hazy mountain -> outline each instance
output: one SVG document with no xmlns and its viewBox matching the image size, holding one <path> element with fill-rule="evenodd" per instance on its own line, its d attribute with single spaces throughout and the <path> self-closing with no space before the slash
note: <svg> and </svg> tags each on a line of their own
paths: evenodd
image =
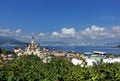
<svg viewBox="0 0 120 81">
<path fill-rule="evenodd" d="M 26 43 L 12 38 L 0 36 L 0 45 L 19 45 L 26 44 Z"/>
<path fill-rule="evenodd" d="M 59 41 L 42 41 L 39 43 L 43 46 L 66 46 L 70 44 L 65 42 Z"/>
<path fill-rule="evenodd" d="M 117 43 L 107 43 L 108 46 L 115 46 L 120 45 L 120 42 L 115 42 Z"/>
<path fill-rule="evenodd" d="M 115 47 L 120 48 L 120 45 L 117 45 L 119 46 L 117 46 Z"/>
</svg>

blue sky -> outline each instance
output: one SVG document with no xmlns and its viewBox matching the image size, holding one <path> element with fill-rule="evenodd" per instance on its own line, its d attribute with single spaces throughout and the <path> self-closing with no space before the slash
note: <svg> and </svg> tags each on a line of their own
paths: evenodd
<svg viewBox="0 0 120 81">
<path fill-rule="evenodd" d="M 21 35 L 21 40 L 25 40 L 22 38 L 31 38 L 28 36 L 32 34 L 31 33 L 35 34 L 38 41 L 47 39 L 48 40 L 55 40 L 53 39 L 59 40 L 72 41 L 73 38 L 79 41 L 83 40 L 87 41 L 89 40 L 94 41 L 98 41 L 98 39 L 103 41 L 112 39 L 113 43 L 119 40 L 120 36 L 120 32 L 118 31 L 120 28 L 120 0 L 0 0 L 0 34 L 3 36 L 9 36 L 14 37 L 18 39 Z M 97 39 L 98 36 L 102 36 L 98 38 Z M 117 29 L 117 34 L 116 32 Z"/>
</svg>

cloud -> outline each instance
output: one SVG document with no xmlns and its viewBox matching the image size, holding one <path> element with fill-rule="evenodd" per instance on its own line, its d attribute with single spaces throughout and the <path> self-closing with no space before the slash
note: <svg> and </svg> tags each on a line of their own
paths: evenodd
<svg viewBox="0 0 120 81">
<path fill-rule="evenodd" d="M 120 32 L 120 26 L 115 26 L 111 29 L 116 32 Z"/>
<path fill-rule="evenodd" d="M 39 36 L 45 36 L 45 34 L 43 33 L 39 33 Z"/>
<path fill-rule="evenodd" d="M 56 32 L 54 32 L 53 31 L 52 36 L 60 36 L 60 33 Z"/>
<path fill-rule="evenodd" d="M 118 38 L 116 37 L 120 37 L 120 26 L 115 26 L 111 29 L 110 34 L 111 32 L 114 36 L 114 37 Z"/>
<path fill-rule="evenodd" d="M 0 33 L 1 32 L 5 33 L 10 31 L 10 29 L 0 29 Z"/>
<path fill-rule="evenodd" d="M 116 20 L 116 17 L 112 16 L 103 16 L 102 19 L 107 20 Z"/>
<path fill-rule="evenodd" d="M 60 33 L 55 31 L 53 32 L 52 32 L 51 36 L 52 34 L 52 38 L 57 37 L 62 38 L 60 39 L 65 38 L 70 38 L 75 36 L 75 32 L 76 33 L 74 28 L 62 28 Z"/>
<path fill-rule="evenodd" d="M 84 29 L 86 30 L 81 31 L 81 36 L 85 37 L 83 38 L 92 39 L 96 39 L 100 38 L 100 37 L 105 35 L 105 28 L 96 26 L 94 25 L 93 25 L 89 28 Z"/>
<path fill-rule="evenodd" d="M 75 28 L 61 28 L 61 31 L 60 32 L 56 31 L 46 34 L 48 33 L 43 33 L 35 34 L 35 39 L 39 41 L 50 40 L 48 41 L 52 40 L 51 41 L 59 40 L 66 41 L 67 39 L 67 42 L 72 41 L 74 43 L 76 41 L 81 42 L 88 41 L 86 42 L 93 41 L 104 41 L 108 40 L 112 42 L 114 39 L 114 41 L 119 40 L 120 40 L 120 26 L 115 26 L 110 28 L 106 27 L 102 27 L 94 25 L 93 25 L 89 27 L 84 29 L 85 30 L 81 30 L 75 31 Z M 27 33 L 27 34 L 22 31 L 21 30 L 21 29 L 14 30 L 6 29 L 2 28 L 4 29 L 0 29 L 0 36 L 6 36 L 13 37 L 20 40 L 26 41 L 26 40 L 30 41 L 31 38 L 31 34 Z"/>
<path fill-rule="evenodd" d="M 62 28 L 61 31 L 61 37 L 68 37 L 66 38 L 70 37 L 74 37 L 75 35 L 75 29 L 73 28 Z"/>
<path fill-rule="evenodd" d="M 63 35 L 74 35 L 75 33 L 75 29 L 73 28 L 62 28 L 61 32 L 62 32 Z"/>
<path fill-rule="evenodd" d="M 14 32 L 18 33 L 21 33 L 21 29 L 18 29 Z"/>
<path fill-rule="evenodd" d="M 6 36 L 11 35 L 10 29 L 0 29 L 0 36 Z"/>
<path fill-rule="evenodd" d="M 74 30 L 76 29 L 72 28 L 63 28 L 62 27 L 61 32 L 52 32 L 51 36 L 52 38 L 51 39 L 55 40 L 55 38 L 58 38 L 62 40 L 68 40 L 69 41 L 74 40 L 78 41 L 76 40 L 81 41 L 88 41 L 89 43 L 90 39 L 92 41 L 100 41 L 113 40 L 120 39 L 120 26 L 111 27 L 111 28 L 96 26 L 97 25 L 92 25 L 92 26 L 87 28 L 83 30 L 81 30 L 78 32 Z"/>
<path fill-rule="evenodd" d="M 90 34 L 103 32 L 105 29 L 106 28 L 96 26 L 94 25 L 93 25 L 89 28 L 87 28 L 83 31 L 81 32 L 84 34 Z"/>
<path fill-rule="evenodd" d="M 81 37 L 82 35 L 83 39 L 90 39 L 95 40 L 93 41 L 100 40 L 104 41 L 108 40 L 112 42 L 114 41 L 112 40 L 117 41 L 115 40 L 120 40 L 120 26 L 116 26 L 109 28 L 105 27 L 91 26 L 90 28 L 86 28 L 83 32 L 82 30 Z"/>
</svg>

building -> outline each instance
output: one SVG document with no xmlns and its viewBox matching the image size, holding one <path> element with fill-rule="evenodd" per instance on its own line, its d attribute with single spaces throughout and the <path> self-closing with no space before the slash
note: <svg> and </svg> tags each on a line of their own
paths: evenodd
<svg viewBox="0 0 120 81">
<path fill-rule="evenodd" d="M 35 44 L 34 37 L 33 35 L 32 38 L 31 43 L 27 44 L 25 49 L 24 54 L 33 55 L 41 56 L 40 55 L 40 44 L 38 43 L 39 44 Z"/>
<path fill-rule="evenodd" d="M 13 49 L 14 53 L 15 53 L 19 56 L 23 54 L 24 51 L 23 51 L 21 47 L 17 48 L 19 49 L 15 48 Z"/>
<path fill-rule="evenodd" d="M 37 55 L 38 57 L 42 56 L 40 54 L 40 44 L 38 43 L 39 44 L 35 44 L 34 40 L 34 36 L 32 36 L 31 43 L 27 44 L 25 50 L 24 51 L 20 48 L 16 49 L 18 48 L 14 48 L 14 53 L 15 53 L 19 56 L 23 54 L 30 55 Z"/>
</svg>

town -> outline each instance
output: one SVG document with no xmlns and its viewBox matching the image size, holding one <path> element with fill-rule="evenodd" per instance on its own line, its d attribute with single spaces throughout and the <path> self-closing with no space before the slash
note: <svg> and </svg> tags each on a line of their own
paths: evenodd
<svg viewBox="0 0 120 81">
<path fill-rule="evenodd" d="M 87 63 L 87 66 L 93 66 L 93 63 L 101 60 L 102 59 L 104 63 L 109 63 L 120 62 L 120 58 L 118 55 L 117 57 L 114 55 L 109 55 L 105 52 L 96 51 L 90 52 L 79 53 L 75 52 L 65 52 L 61 50 L 56 50 L 54 47 L 52 51 L 49 51 L 49 49 L 47 47 L 42 49 L 43 50 L 40 50 L 40 46 L 39 42 L 38 44 L 35 44 L 35 41 L 34 36 L 32 36 L 31 43 L 27 44 L 25 49 L 24 50 L 20 47 L 18 48 L 14 48 L 13 51 L 14 54 L 7 54 L 9 55 L 4 54 L 0 54 L 0 58 L 1 62 L 4 61 L 10 61 L 15 58 L 20 57 L 22 55 L 34 55 L 40 58 L 44 63 L 49 62 L 50 62 L 50 60 L 54 57 L 52 56 L 57 57 L 63 57 L 68 59 L 68 61 L 69 61 L 75 65 L 81 65 L 83 62 L 84 59 Z"/>
</svg>

